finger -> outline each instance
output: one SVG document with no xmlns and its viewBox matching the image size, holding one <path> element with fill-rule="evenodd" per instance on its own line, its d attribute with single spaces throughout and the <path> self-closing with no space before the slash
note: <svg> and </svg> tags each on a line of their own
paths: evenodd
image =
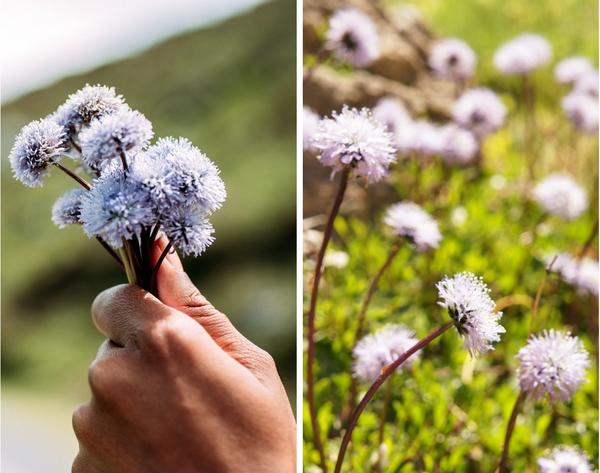
<svg viewBox="0 0 600 473">
<path fill-rule="evenodd" d="M 100 332 L 119 346 L 126 347 L 135 346 L 141 333 L 152 323 L 170 316 L 172 311 L 149 293 L 134 285 L 120 285 L 108 289 L 99 294 L 94 301 L 92 307 L 92 316 L 94 323 Z"/>
<path fill-rule="evenodd" d="M 170 240 L 163 234 L 156 241 L 152 249 L 152 256 L 153 266 L 157 263 L 161 255 L 166 248 Z M 161 265 L 167 265 L 171 266 L 176 269 L 183 271 L 183 266 L 179 258 L 177 253 L 173 247 L 168 252 Z"/>
<path fill-rule="evenodd" d="M 238 332 L 226 315 L 217 310 L 200 292 L 192 282 L 186 273 L 171 265 L 166 265 L 158 271 L 157 285 L 159 297 L 167 305 L 190 316 L 204 328 L 208 334 L 220 347 L 237 361 L 251 371 L 260 381 L 271 380 L 276 369 L 273 359 L 269 354 L 255 345 Z"/>
</svg>

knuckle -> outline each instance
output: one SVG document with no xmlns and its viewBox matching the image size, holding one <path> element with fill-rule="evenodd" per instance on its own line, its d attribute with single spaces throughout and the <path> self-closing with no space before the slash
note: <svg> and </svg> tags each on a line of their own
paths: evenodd
<svg viewBox="0 0 600 473">
<path fill-rule="evenodd" d="M 114 370 L 111 366 L 110 359 L 106 358 L 101 358 L 93 361 L 88 371 L 88 382 L 92 393 L 95 398 L 106 400 L 110 398 L 113 386 L 115 382 L 114 375 Z"/>
<path fill-rule="evenodd" d="M 90 443 L 92 431 L 90 419 L 91 415 L 91 406 L 87 403 L 79 405 L 73 412 L 72 417 L 72 427 L 75 434 L 80 443 L 85 444 Z"/>
<path fill-rule="evenodd" d="M 189 326 L 181 319 L 177 317 L 169 317 L 160 320 L 151 325 L 146 335 L 146 339 L 148 343 L 150 350 L 158 354 L 168 355 L 172 351 L 174 347 L 182 345 L 186 339 L 186 335 L 189 330 Z"/>
</svg>

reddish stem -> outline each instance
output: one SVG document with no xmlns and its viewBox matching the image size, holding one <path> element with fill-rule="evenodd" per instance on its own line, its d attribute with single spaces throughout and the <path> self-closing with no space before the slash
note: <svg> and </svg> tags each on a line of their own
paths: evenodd
<svg viewBox="0 0 600 473">
<path fill-rule="evenodd" d="M 354 429 L 360 416 L 369 402 L 381 386 L 395 371 L 404 362 L 415 353 L 423 348 L 435 339 L 441 335 L 453 325 L 453 321 L 449 321 L 434 330 L 429 334 L 414 345 L 393 362 L 384 368 L 381 373 L 363 397 L 354 411 L 351 418 L 347 429 L 342 440 L 334 473 L 340 473 L 343 463 L 344 457 Z"/>
<path fill-rule="evenodd" d="M 312 287 L 309 310 L 307 315 L 308 323 L 308 331 L 307 336 L 308 340 L 306 373 L 307 393 L 306 397 L 309 407 L 309 411 L 313 436 L 313 442 L 319 454 L 320 460 L 320 465 L 323 473 L 327 473 L 327 467 L 324 447 L 320 436 L 320 432 L 317 420 L 317 413 L 314 396 L 314 357 L 315 317 L 317 304 L 319 284 L 322 276 L 324 256 L 333 231 L 333 225 L 342 203 L 347 186 L 350 170 L 347 166 L 343 171 L 340 179 L 338 191 L 331 210 L 326 224 L 320 249 L 318 253 Z"/>
</svg>

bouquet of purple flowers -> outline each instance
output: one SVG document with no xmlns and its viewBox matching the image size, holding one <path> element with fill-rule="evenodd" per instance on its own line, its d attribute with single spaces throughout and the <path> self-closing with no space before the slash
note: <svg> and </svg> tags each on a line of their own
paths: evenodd
<svg viewBox="0 0 600 473">
<path fill-rule="evenodd" d="M 221 207 L 226 198 L 226 190 L 216 165 L 187 139 L 166 137 L 149 144 L 154 135 L 151 122 L 141 113 L 130 108 L 112 87 L 87 85 L 67 99 L 54 113 L 26 125 L 17 136 L 9 157 L 14 177 L 28 187 L 39 187 L 52 168 L 57 168 L 78 183 L 79 187 L 66 191 L 52 207 L 52 221 L 60 228 L 79 223 L 88 237 L 95 237 L 125 271 L 129 282 L 156 294 L 156 274 L 168 252 L 177 247 L 184 255 L 201 255 L 214 240 L 214 230 L 209 220 L 210 215 Z M 154 243 L 162 234 L 168 238 L 168 243 L 158 259 L 152 256 Z M 69 157 L 76 164 L 71 169 L 61 162 L 63 157 Z"/>
</svg>

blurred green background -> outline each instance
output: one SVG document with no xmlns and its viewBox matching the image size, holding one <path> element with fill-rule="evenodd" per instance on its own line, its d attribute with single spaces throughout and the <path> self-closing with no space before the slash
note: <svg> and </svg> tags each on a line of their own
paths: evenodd
<svg viewBox="0 0 600 473">
<path fill-rule="evenodd" d="M 2 106 L 2 367 L 4 448 L 25 431 L 7 432 L 8 428 L 35 418 L 41 430 L 71 440 L 70 411 L 76 404 L 88 399 L 87 368 L 102 338 L 91 324 L 89 308 L 95 295 L 107 287 L 127 281 L 97 243 L 86 238 L 79 227 L 60 231 L 50 222 L 50 209 L 58 194 L 73 186 L 65 176 L 54 171 L 42 189 L 26 189 L 13 179 L 6 158 L 20 127 L 55 110 L 69 95 L 87 83 L 113 85 L 132 107 L 141 111 L 153 123 L 156 136 L 186 136 L 218 164 L 229 193 L 225 207 L 214 215 L 217 242 L 201 257 L 183 262 L 194 281 L 211 302 L 225 312 L 248 338 L 274 355 L 292 401 L 295 393 L 295 4 L 290 0 L 273 1 L 208 28 L 179 35 L 134 56 L 64 80 Z"/>
</svg>

